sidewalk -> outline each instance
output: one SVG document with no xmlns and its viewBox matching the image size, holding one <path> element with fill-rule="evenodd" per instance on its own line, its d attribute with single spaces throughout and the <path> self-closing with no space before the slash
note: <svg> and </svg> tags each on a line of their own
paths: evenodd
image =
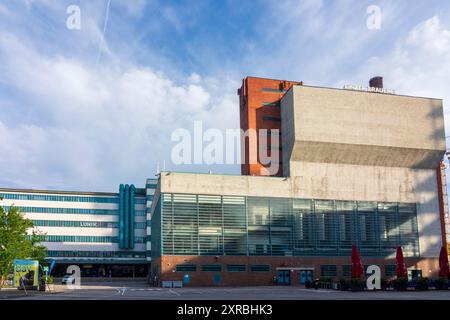
<svg viewBox="0 0 450 320">
<path fill-rule="evenodd" d="M 35 290 L 27 290 L 25 293 L 25 290 L 19 290 L 16 288 L 2 288 L 0 291 L 0 300 L 5 299 L 11 299 L 29 296 L 44 295 L 49 295 L 56 294 L 64 292 L 64 286 L 54 285 L 52 291 L 47 290 L 46 292 Z"/>
</svg>

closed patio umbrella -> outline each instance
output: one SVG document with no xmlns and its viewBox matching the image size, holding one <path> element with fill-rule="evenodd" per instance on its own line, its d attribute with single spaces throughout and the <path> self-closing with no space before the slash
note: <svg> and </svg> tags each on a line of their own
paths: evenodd
<svg viewBox="0 0 450 320">
<path fill-rule="evenodd" d="M 407 272 L 406 265 L 404 259 L 402 248 L 399 246 L 398 248 L 397 246 L 396 259 L 396 268 L 397 278 L 407 278 Z"/>
<path fill-rule="evenodd" d="M 450 278 L 450 273 L 448 257 L 448 252 L 446 246 L 442 246 L 440 253 L 439 260 L 439 268 L 440 266 L 439 276 L 445 278 Z"/>
<path fill-rule="evenodd" d="M 361 278 L 364 272 L 364 268 L 361 261 L 356 245 L 353 245 L 352 248 L 352 266 L 351 270 L 352 274 L 352 278 Z"/>
</svg>

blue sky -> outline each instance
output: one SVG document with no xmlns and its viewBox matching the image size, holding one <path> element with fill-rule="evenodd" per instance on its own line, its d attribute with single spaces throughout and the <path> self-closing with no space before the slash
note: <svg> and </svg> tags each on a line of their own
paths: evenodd
<svg viewBox="0 0 450 320">
<path fill-rule="evenodd" d="M 154 177 L 157 162 L 171 170 L 223 173 L 239 173 L 239 165 L 195 165 L 175 166 L 170 159 L 172 131 L 177 128 L 192 129 L 193 121 L 202 120 L 205 128 L 237 128 L 239 124 L 237 88 L 246 75 L 302 81 L 309 85 L 341 87 L 345 84 L 366 84 L 369 78 L 376 75 L 385 76 L 385 86 L 403 94 L 443 98 L 446 107 L 450 98 L 450 3 L 446 1 L 348 1 L 344 0 L 328 1 L 211 0 L 177 1 L 111 0 L 106 31 L 103 35 L 108 0 L 81 1 L 23 0 L 3 0 L 0 6 L 0 187 L 117 191 L 118 183 L 132 183 L 142 187 L 146 177 Z M 71 5 L 78 5 L 81 11 L 81 30 L 70 30 L 66 27 L 67 9 Z M 381 10 L 381 28 L 375 31 L 366 27 L 368 5 L 378 5 Z"/>
</svg>

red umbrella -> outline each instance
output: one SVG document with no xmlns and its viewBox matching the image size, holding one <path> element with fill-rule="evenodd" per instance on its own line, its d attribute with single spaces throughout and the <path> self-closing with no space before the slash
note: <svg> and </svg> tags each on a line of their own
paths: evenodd
<svg viewBox="0 0 450 320">
<path fill-rule="evenodd" d="M 396 268 L 397 278 L 407 278 L 407 272 L 406 265 L 404 259 L 402 248 L 399 246 L 398 248 L 397 246 L 396 259 Z"/>
<path fill-rule="evenodd" d="M 352 278 L 361 278 L 364 272 L 364 268 L 361 261 L 356 245 L 353 245 L 352 248 Z"/>
<path fill-rule="evenodd" d="M 445 278 L 450 278 L 450 273 L 448 256 L 448 252 L 446 246 L 442 246 L 440 253 L 439 260 L 440 271 L 439 272 L 439 276 Z"/>
</svg>

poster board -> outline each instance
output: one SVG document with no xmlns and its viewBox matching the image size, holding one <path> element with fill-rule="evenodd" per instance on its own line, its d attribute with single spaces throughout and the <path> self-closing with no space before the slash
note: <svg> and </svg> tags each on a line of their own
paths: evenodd
<svg viewBox="0 0 450 320">
<path fill-rule="evenodd" d="M 38 286 L 39 266 L 39 262 L 32 260 L 21 260 L 15 259 L 14 262 L 13 285 L 13 287 L 17 288 L 22 287 L 22 284 L 27 287 L 33 287 Z"/>
</svg>

